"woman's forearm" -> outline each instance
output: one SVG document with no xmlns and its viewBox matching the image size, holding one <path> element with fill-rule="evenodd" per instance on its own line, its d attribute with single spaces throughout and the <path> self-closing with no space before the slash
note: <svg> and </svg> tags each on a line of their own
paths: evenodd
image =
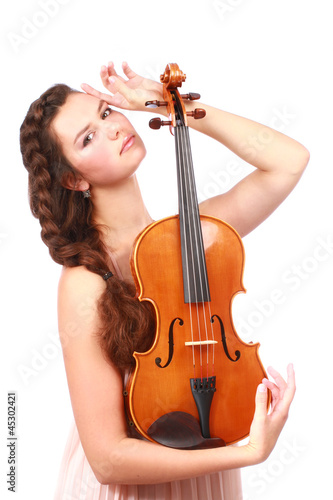
<svg viewBox="0 0 333 500">
<path fill-rule="evenodd" d="M 120 442 L 116 449 L 110 452 L 107 460 L 102 463 L 91 465 L 98 480 L 103 484 L 119 483 L 124 484 L 152 484 L 184 479 L 226 470 L 244 467 L 258 463 L 254 455 L 250 453 L 246 445 L 242 446 L 232 446 L 202 450 L 180 450 L 166 447 L 142 440 L 127 438 Z"/>
<path fill-rule="evenodd" d="M 269 127 L 256 122 L 204 104 L 193 101 L 186 103 L 186 110 L 190 111 L 196 108 L 202 108 L 206 110 L 206 116 L 202 119 L 198 119 L 188 118 L 188 125 L 192 128 L 209 136 L 221 143 L 244 160 L 256 167 L 264 171 L 270 172 L 275 171 L 297 174 L 303 170 L 308 161 L 309 154 L 305 147 L 295 140 Z"/>
</svg>

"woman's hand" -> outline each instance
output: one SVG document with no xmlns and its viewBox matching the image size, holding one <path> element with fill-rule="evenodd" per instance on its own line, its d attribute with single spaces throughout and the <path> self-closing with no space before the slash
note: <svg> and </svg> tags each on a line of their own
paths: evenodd
<svg viewBox="0 0 333 500">
<path fill-rule="evenodd" d="M 263 378 L 262 383 L 258 387 L 256 397 L 256 408 L 250 431 L 250 437 L 249 442 L 246 446 L 254 458 L 254 463 L 258 463 L 264 461 L 269 455 L 273 449 L 285 423 L 288 417 L 289 409 L 295 393 L 295 375 L 293 365 L 289 364 L 287 370 L 287 383 L 283 378 L 274 368 L 268 368 L 268 373 L 274 378 L 275 383 Z M 267 403 L 268 393 L 267 389 L 271 389 L 272 398 L 270 412 L 267 412 Z"/>
<path fill-rule="evenodd" d="M 138 75 L 132 70 L 125 61 L 122 65 L 123 71 L 127 79 L 119 76 L 114 68 L 114 64 L 111 62 L 106 66 L 102 66 L 100 74 L 103 85 L 112 95 L 100 92 L 87 84 L 82 84 L 81 87 L 86 93 L 103 100 L 111 105 L 122 109 L 143 111 L 151 109 L 145 107 L 145 102 L 149 100 L 163 100 L 163 88 L 162 84 L 145 78 Z"/>
</svg>

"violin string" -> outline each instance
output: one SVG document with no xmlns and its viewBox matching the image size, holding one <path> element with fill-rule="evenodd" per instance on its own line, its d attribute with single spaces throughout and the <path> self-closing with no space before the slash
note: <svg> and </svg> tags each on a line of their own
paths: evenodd
<svg viewBox="0 0 333 500">
<path fill-rule="evenodd" d="M 183 190 L 183 173 L 181 167 L 181 155 L 180 157 L 181 143 L 180 138 L 178 132 L 179 127 L 174 128 L 175 137 L 176 151 L 176 155 L 178 167 L 177 171 L 178 175 L 178 182 L 180 194 L 180 199 L 184 201 L 185 197 Z M 189 318 L 191 335 L 192 349 L 192 360 L 193 364 L 194 378 L 196 377 L 196 362 L 194 342 L 193 322 L 192 318 L 191 299 L 191 291 L 189 286 Z M 184 236 L 184 242 L 185 250 L 187 247 L 187 237 L 185 225 L 185 220 L 183 216 L 180 220 L 182 225 L 181 230 Z M 189 270 L 188 255 L 186 250 L 185 255 L 182 255 L 182 259 L 185 259 L 186 277 L 188 284 L 189 282 Z"/>
<path fill-rule="evenodd" d="M 212 314 L 210 301 L 207 302 L 208 314 L 208 321 L 205 315 L 205 322 L 206 328 L 210 330 L 211 340 L 214 342 L 215 340 L 213 324 L 210 319 L 212 318 Z M 214 375 L 215 359 L 215 344 L 213 343 L 210 350 L 207 345 L 207 359 L 208 357 L 208 351 L 212 351 L 212 375 Z M 204 264 L 205 260 L 205 253 L 203 244 L 198 247 L 201 254 L 201 260 Z M 209 289 L 207 272 L 203 273 L 204 284 L 205 290 Z M 186 131 L 188 138 L 188 145 L 190 143 L 189 129 L 187 127 Z M 193 178 L 193 192 L 196 196 L 195 181 Z M 194 169 L 192 164 L 192 177 L 194 174 Z M 196 198 L 195 202 L 198 206 L 198 201 Z M 207 341 L 209 336 L 207 330 Z M 201 224 L 200 217 L 198 223 Z M 207 326 L 209 322 L 209 329 Z M 192 158 L 192 155 L 189 156 Z M 208 360 L 207 363 L 208 365 Z M 208 379 L 208 374 L 207 377 Z"/>
<path fill-rule="evenodd" d="M 213 324 L 210 320 L 212 317 L 211 309 L 211 305 L 208 300 L 205 304 L 208 310 L 208 315 L 204 307 L 204 312 L 206 332 L 206 340 L 209 340 L 208 330 L 210 330 L 210 340 L 215 341 L 214 333 Z M 193 198 L 194 198 L 193 202 L 198 206 L 198 200 L 197 200 L 193 165 L 192 160 L 192 156 L 191 151 L 189 155 L 189 160 L 192 164 L 189 173 L 188 177 L 191 178 L 192 186 Z M 210 350 L 207 348 L 207 371 L 208 369 L 208 352 L 212 350 L 212 373 L 214 376 L 215 356 L 215 344 L 213 343 Z M 201 261 L 204 266 L 205 260 L 205 255 L 203 241 L 202 244 L 197 244 L 198 252 L 198 256 L 201 252 Z M 209 289 L 208 278 L 207 271 L 202 273 L 204 281 L 203 287 L 207 292 Z M 187 126 L 186 130 L 187 138 L 188 138 L 187 143 L 190 148 L 190 143 L 189 130 Z M 197 230 L 199 234 L 201 227 L 201 221 L 199 216 L 198 222 L 199 226 Z M 201 274 L 200 277 L 201 280 Z M 207 376 L 208 379 L 208 373 Z"/>
<path fill-rule="evenodd" d="M 188 195 L 190 199 L 190 204 L 192 208 L 190 212 L 192 220 L 190 227 L 193 227 L 194 237 L 191 237 L 190 241 L 195 247 L 195 251 L 191 248 L 192 254 L 199 263 L 199 282 L 195 284 L 196 288 L 200 288 L 202 299 L 201 304 L 196 303 L 198 327 L 200 331 L 200 340 L 201 342 L 200 308 L 201 307 L 206 340 L 207 341 L 206 350 L 206 357 L 207 379 L 209 375 L 209 355 L 211 350 L 208 343 L 209 337 L 206 306 L 210 310 L 210 302 L 204 300 L 208 295 L 208 283 L 205 265 L 205 258 L 203 246 L 203 242 L 201 232 L 201 225 L 200 216 L 198 212 L 198 202 L 196 192 L 194 173 L 188 127 L 183 127 L 183 142 L 186 146 L 185 150 L 186 158 L 185 164 L 187 167 L 187 173 L 186 177 L 188 185 L 187 187 Z"/>
<path fill-rule="evenodd" d="M 200 255 L 203 268 L 202 278 L 204 281 L 202 285 L 208 297 L 209 294 L 209 289 L 205 255 L 203 238 L 202 231 L 201 221 L 199 211 L 199 207 L 198 210 L 198 216 L 197 220 L 198 228 L 198 240 L 200 240 L 200 244 L 198 244 L 198 255 Z M 214 336 L 212 328 L 212 324 L 210 320 L 211 316 L 211 305 L 209 300 L 203 303 L 204 317 L 204 321 L 206 332 L 206 340 L 214 340 Z M 207 379 L 209 376 L 209 355 L 212 354 L 212 358 L 213 370 L 214 372 L 214 363 L 215 345 L 214 343 L 211 345 L 207 344 Z M 194 194 L 194 204 L 198 207 L 197 192 L 196 190 L 193 163 L 191 167 L 192 187 L 192 191 Z M 188 139 L 188 143 L 190 144 L 189 134 L 189 130 L 187 127 L 186 132 Z M 192 155 L 190 152 L 190 159 L 192 164 Z M 212 336 L 209 339 L 209 330 Z M 208 309 L 208 314 L 206 309 L 206 308 Z"/>
<path fill-rule="evenodd" d="M 195 256 L 193 246 L 194 239 L 192 233 L 192 227 L 195 231 L 195 227 L 193 224 L 193 208 L 191 196 L 191 190 L 189 186 L 189 177 L 188 150 L 185 137 L 184 136 L 184 127 L 180 126 L 180 134 L 182 138 L 181 143 L 185 148 L 182 147 L 182 164 L 184 167 L 184 188 L 186 203 L 188 208 L 189 222 L 188 226 L 189 232 L 189 245 L 186 249 L 186 253 L 192 258 L 187 259 L 187 263 L 191 262 L 192 267 L 192 271 L 194 291 L 194 302 L 190 301 L 189 305 L 190 309 L 195 308 L 196 323 L 198 336 L 197 339 L 199 342 L 200 378 L 203 378 L 202 346 L 201 342 L 202 340 L 199 308 L 197 300 L 197 283 L 195 277 Z"/>
<path fill-rule="evenodd" d="M 195 317 L 197 311 L 192 312 L 193 306 L 197 309 L 197 305 L 194 301 L 197 292 L 195 280 L 194 283 L 194 289 L 191 288 L 190 283 L 190 261 L 192 264 L 192 271 L 194 274 L 193 266 L 193 252 L 189 252 L 189 247 L 192 251 L 191 240 L 192 240 L 191 229 L 191 224 L 188 225 L 189 231 L 186 230 L 186 221 L 184 217 L 184 241 L 186 264 L 186 269 L 188 281 L 189 305 L 188 303 L 191 328 L 192 346 L 192 353 L 194 361 L 194 368 L 196 364 L 195 360 L 196 358 L 197 347 L 193 342 L 199 339 L 199 360 L 200 376 L 202 379 L 202 358 L 201 335 L 200 327 L 197 329 L 198 333 L 198 337 L 194 337 L 194 323 L 193 316 Z M 180 164 L 184 167 L 180 170 L 181 174 L 181 184 L 183 191 L 183 198 L 185 206 L 189 208 L 189 192 L 186 183 L 187 176 L 185 171 L 186 167 L 183 145 L 184 145 L 184 141 L 182 135 L 183 128 L 180 125 L 179 130 L 179 149 L 181 152 Z M 197 325 L 198 323 L 198 315 L 197 317 Z M 189 259 L 191 255 L 192 259 Z"/>
<path fill-rule="evenodd" d="M 189 184 L 188 188 L 188 192 L 191 199 L 191 206 L 194 208 L 191 210 L 192 220 L 192 225 L 195 235 L 194 242 L 196 250 L 196 257 L 201 264 L 201 267 L 199 275 L 200 289 L 204 300 L 204 290 L 207 297 L 209 288 L 208 283 L 208 279 L 205 264 L 205 256 L 202 236 L 201 231 L 201 225 L 200 214 L 195 210 L 198 209 L 198 203 L 195 182 L 190 140 L 188 127 L 183 127 L 183 133 L 186 140 L 182 142 L 187 145 L 186 152 L 187 158 L 186 156 L 187 173 L 186 178 Z M 203 318 L 204 322 L 207 345 L 206 351 L 207 379 L 209 375 L 209 356 L 212 350 L 212 370 L 214 375 L 215 347 L 215 343 L 209 346 L 208 341 L 214 339 L 213 325 L 209 318 L 211 318 L 211 308 L 209 300 L 207 302 L 203 300 L 202 305 Z M 199 306 L 197 303 L 197 314 L 199 314 Z M 209 338 L 209 331 L 210 329 L 211 338 Z M 209 310 L 207 315 L 206 306 Z M 200 320 L 198 315 L 198 325 Z M 191 244 L 193 240 L 191 237 Z"/>
<path fill-rule="evenodd" d="M 185 146 L 185 151 L 183 151 L 184 179 L 186 197 L 187 201 L 189 220 L 189 237 L 191 260 L 192 266 L 193 284 L 194 288 L 195 300 L 194 304 L 190 300 L 190 309 L 195 308 L 196 323 L 197 327 L 196 330 L 198 335 L 197 339 L 199 341 L 200 377 L 202 381 L 203 376 L 202 347 L 201 340 L 202 342 L 200 319 L 199 308 L 197 300 L 197 284 L 195 278 L 195 272 L 194 268 L 195 264 L 195 258 L 193 248 L 193 241 L 192 228 L 195 229 L 191 216 L 193 219 L 193 207 L 191 197 L 191 190 L 188 184 L 189 182 L 189 173 L 188 156 L 186 148 L 186 142 L 184 139 L 184 129 L 182 126 L 181 130 L 182 142 Z"/>
</svg>

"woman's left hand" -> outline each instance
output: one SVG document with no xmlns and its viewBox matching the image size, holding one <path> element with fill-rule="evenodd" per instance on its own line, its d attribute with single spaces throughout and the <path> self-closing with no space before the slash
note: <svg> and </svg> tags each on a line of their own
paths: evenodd
<svg viewBox="0 0 333 500">
<path fill-rule="evenodd" d="M 114 64 L 111 62 L 106 66 L 102 66 L 100 74 L 104 86 L 112 95 L 100 92 L 89 85 L 85 83 L 80 86 L 86 93 L 103 100 L 113 106 L 123 109 L 140 111 L 151 110 L 145 107 L 145 102 L 151 100 L 163 100 L 163 88 L 162 84 L 136 74 L 125 61 L 122 65 L 123 71 L 127 79 L 119 76 L 114 68 Z M 159 112 L 160 107 L 155 110 Z"/>
<path fill-rule="evenodd" d="M 266 459 L 273 449 L 287 419 L 290 406 L 294 397 L 296 388 L 295 383 L 295 373 L 292 363 L 287 368 L 288 374 L 287 383 L 283 378 L 273 367 L 268 368 L 268 373 L 274 378 L 275 383 L 265 378 L 258 388 L 256 396 L 256 405 L 255 412 L 250 431 L 249 442 L 245 447 L 249 449 L 252 457 L 258 457 L 253 463 L 259 463 Z M 267 408 L 268 388 L 271 392 L 272 398 L 270 412 L 267 412 Z"/>
</svg>

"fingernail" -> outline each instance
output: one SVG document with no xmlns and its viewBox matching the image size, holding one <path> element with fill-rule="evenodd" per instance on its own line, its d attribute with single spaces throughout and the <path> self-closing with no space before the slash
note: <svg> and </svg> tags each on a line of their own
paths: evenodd
<svg viewBox="0 0 333 500">
<path fill-rule="evenodd" d="M 115 78 L 114 77 L 110 77 L 109 80 L 110 83 L 115 83 Z"/>
<path fill-rule="evenodd" d="M 264 384 L 260 384 L 258 387 L 259 392 L 266 392 L 266 386 Z"/>
</svg>

